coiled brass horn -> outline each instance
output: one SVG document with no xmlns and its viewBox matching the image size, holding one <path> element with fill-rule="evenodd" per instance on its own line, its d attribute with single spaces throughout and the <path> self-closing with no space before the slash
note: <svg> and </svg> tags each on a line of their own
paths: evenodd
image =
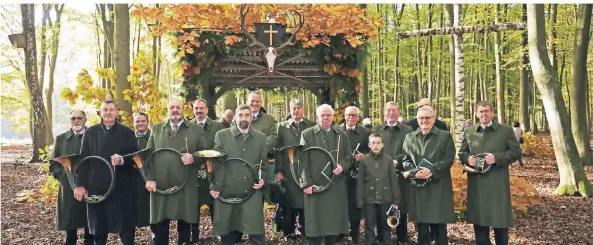
<svg viewBox="0 0 593 245">
<path fill-rule="evenodd" d="M 400 220 L 401 214 L 399 209 L 395 209 L 394 211 L 393 204 L 389 209 L 386 214 L 387 216 L 387 223 L 389 227 L 394 228 L 400 223 Z"/>
<path fill-rule="evenodd" d="M 484 153 L 474 155 L 475 159 L 476 157 L 476 164 L 473 166 L 469 166 L 469 164 L 464 164 L 462 163 L 463 168 L 463 172 L 471 173 L 476 174 L 484 174 L 490 170 L 491 169 L 491 165 L 486 163 L 485 159 L 484 159 L 486 155 Z"/>
<path fill-rule="evenodd" d="M 277 151 L 283 151 L 286 155 L 289 161 L 289 169 L 290 169 L 293 180 L 297 185 L 298 186 L 300 186 L 299 176 L 296 172 L 295 168 L 298 169 L 298 166 L 295 167 L 295 156 L 297 148 L 301 146 L 302 145 L 290 145 L 292 146 L 287 146 L 277 149 Z"/>
<path fill-rule="evenodd" d="M 213 161 L 216 159 L 221 157 L 225 155 L 224 153 L 218 151 L 212 150 L 201 150 L 203 151 L 198 151 L 193 154 L 197 156 L 205 159 L 206 167 L 207 171 L 207 175 L 209 183 L 211 183 L 213 168 L 214 170 Z"/>
</svg>

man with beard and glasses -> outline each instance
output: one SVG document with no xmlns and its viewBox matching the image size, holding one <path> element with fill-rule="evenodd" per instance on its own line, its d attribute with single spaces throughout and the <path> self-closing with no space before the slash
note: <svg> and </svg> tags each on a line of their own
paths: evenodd
<svg viewBox="0 0 593 245">
<path fill-rule="evenodd" d="M 418 239 L 418 245 L 429 245 L 433 239 L 437 245 L 448 245 L 447 228 L 447 223 L 454 223 L 456 218 L 454 210 L 452 182 L 450 172 L 455 156 L 455 146 L 451 134 L 447 131 L 441 130 L 434 126 L 435 119 L 433 110 L 429 105 L 418 109 L 416 120 L 420 123 L 417 131 L 407 134 L 402 147 L 406 157 L 402 165 L 411 167 L 422 166 L 415 175 L 415 179 L 423 179 L 429 181 L 422 187 L 411 186 L 409 190 L 408 210 L 409 218 L 417 223 Z M 420 163 L 425 160 L 430 163 L 423 166 Z"/>
<path fill-rule="evenodd" d="M 387 102 L 384 107 L 384 123 L 374 128 L 372 133 L 377 133 L 382 135 L 384 144 L 384 153 L 394 158 L 403 153 L 402 148 L 404 140 L 407 134 L 413 131 L 411 127 L 406 125 L 400 125 L 397 121 L 400 115 L 399 105 L 394 102 Z M 399 207 L 401 211 L 401 218 L 396 230 L 397 241 L 401 244 L 409 244 L 409 240 L 407 234 L 407 215 L 408 211 L 407 207 L 408 193 L 410 186 L 409 182 L 405 180 L 401 174 L 399 174 L 398 179 L 400 190 L 400 198 L 401 196 Z M 378 240 L 382 242 L 382 231 L 386 229 L 383 228 L 383 223 L 377 223 L 378 231 Z M 397 162 L 396 166 L 400 171 L 403 170 L 401 163 L 394 160 L 394 163 Z"/>
<path fill-rule="evenodd" d="M 289 220 L 284 223 L 290 224 L 284 232 L 287 238 L 295 238 L 296 219 L 298 215 L 299 232 L 304 236 L 305 234 L 305 228 L 304 205 L 303 200 L 304 196 L 303 191 L 293 178 L 290 168 L 290 163 L 286 153 L 278 151 L 275 156 L 275 175 L 277 183 L 284 180 L 283 186 L 286 186 L 287 190 L 286 194 L 288 206 L 285 211 L 287 212 L 285 217 Z M 303 102 L 299 99 L 292 99 L 290 102 L 290 118 L 280 123 L 277 129 L 277 137 L 276 148 L 279 149 L 289 146 L 294 146 L 300 144 L 301 133 L 306 129 L 315 125 L 315 122 L 303 117 L 304 111 Z M 295 165 L 294 169 L 296 177 L 299 178 L 298 168 Z M 298 151 L 295 150 L 294 157 L 298 156 Z"/>
<path fill-rule="evenodd" d="M 77 240 L 77 228 L 84 228 L 84 233 L 83 238 L 85 244 L 93 244 L 94 240 L 93 236 L 89 233 L 86 216 L 86 207 L 85 203 L 79 202 L 75 199 L 68 179 L 63 167 L 59 162 L 51 161 L 49 168 L 50 172 L 55 179 L 59 181 L 59 187 L 56 206 L 56 226 L 58 230 L 64 231 L 64 245 L 75 245 Z M 85 130 L 86 116 L 83 110 L 75 110 L 70 113 L 70 124 L 71 128 L 67 131 L 57 136 L 55 142 L 53 152 L 53 158 L 75 154 L 79 154 L 83 136 Z M 70 159 L 73 164 L 76 164 L 76 159 Z M 73 170 L 77 165 L 72 165 Z"/>
<path fill-rule="evenodd" d="M 198 99 L 193 102 L 193 110 L 195 118 L 191 121 L 197 124 L 203 129 L 205 138 L 205 149 L 213 151 L 215 134 L 219 131 L 223 129 L 222 124 L 209 118 L 208 116 L 208 109 L 207 102 L 202 99 Z M 214 210 L 213 199 L 209 193 L 209 184 L 207 176 L 207 171 L 205 162 L 203 162 L 198 169 L 198 177 L 199 175 L 198 185 L 199 207 L 206 204 L 208 207 L 211 219 L 213 222 L 213 216 Z M 192 224 L 191 229 L 191 243 L 197 244 L 200 236 L 199 219 L 197 224 Z"/>
<path fill-rule="evenodd" d="M 150 224 L 150 192 L 146 191 L 145 182 L 139 170 L 135 165 L 132 173 L 133 177 L 133 182 L 135 194 L 136 220 L 136 227 L 150 226 L 151 234 L 154 242 L 155 230 L 154 225 Z M 149 116 L 143 112 L 139 112 L 134 116 L 134 120 L 133 124 L 135 131 L 138 149 L 145 149 L 151 133 L 149 129 Z"/>
<path fill-rule="evenodd" d="M 476 154 L 485 154 L 484 160 L 486 165 L 491 165 L 491 169 L 484 174 L 467 174 L 467 222 L 473 225 L 477 245 L 490 244 L 490 228 L 493 228 L 496 245 L 503 245 L 508 244 L 508 228 L 514 224 L 511 202 L 511 198 L 509 174 L 509 165 L 521 158 L 521 152 L 520 145 L 511 127 L 492 120 L 494 112 L 492 104 L 485 101 L 478 101 L 475 106 L 476 116 L 479 120 L 479 124 L 464 129 L 464 137 L 458 154 L 461 162 L 473 166 L 477 163 Z"/>
<path fill-rule="evenodd" d="M 197 169 L 200 165 L 198 158 L 191 154 L 205 149 L 204 132 L 201 126 L 183 119 L 183 103 L 178 100 L 173 100 L 167 105 L 168 117 L 163 123 L 159 123 L 152 126 L 151 134 L 146 148 L 154 151 L 164 148 L 168 148 L 180 151 L 181 156 L 169 154 L 158 155 L 159 153 L 154 154 L 154 162 L 148 162 L 146 167 L 147 177 L 146 188 L 150 193 L 150 222 L 155 225 L 155 245 L 164 245 L 169 244 L 169 231 L 170 221 L 177 219 L 178 245 L 190 243 L 190 224 L 195 224 L 199 222 L 200 214 L 198 194 L 198 174 Z M 165 189 L 180 183 L 186 176 L 188 178 L 185 187 L 173 194 L 161 194 L 155 192 L 158 184 L 160 189 Z"/>
<path fill-rule="evenodd" d="M 220 123 L 221 123 L 223 129 L 231 127 L 232 123 L 232 122 L 234 115 L 233 111 L 230 109 L 226 109 L 223 114 L 223 116 Z"/>
<path fill-rule="evenodd" d="M 243 233 L 249 235 L 249 244 L 264 245 L 265 239 L 263 204 L 263 187 L 268 175 L 263 172 L 260 180 L 255 184 L 251 178 L 247 177 L 250 173 L 245 167 L 250 167 L 257 171 L 261 164 L 266 162 L 267 151 L 264 134 L 251 127 L 252 115 L 251 108 L 247 105 L 241 105 L 236 109 L 235 118 L 236 125 L 215 133 L 214 150 L 225 153 L 227 158 L 238 158 L 250 165 L 229 164 L 221 165 L 223 168 L 213 176 L 210 193 L 214 199 L 218 199 L 221 192 L 233 197 L 237 197 L 255 190 L 252 196 L 240 203 L 236 204 L 225 203 L 219 200 L 214 201 L 214 212 L 213 233 L 221 236 L 221 243 L 225 245 L 238 243 Z"/>
<path fill-rule="evenodd" d="M 355 152 L 352 152 L 354 160 L 353 164 L 349 172 L 354 171 L 355 175 L 350 174 L 346 175 L 346 183 L 348 194 L 348 208 L 349 212 L 350 234 L 353 243 L 357 245 L 360 235 L 360 223 L 362 216 L 362 209 L 357 207 L 356 199 L 357 193 L 357 181 L 355 177 L 358 172 L 358 165 L 361 158 L 366 154 L 370 152 L 369 143 L 369 138 L 370 132 L 365 128 L 358 125 L 360 110 L 354 106 L 348 106 L 344 111 L 345 123 L 340 127 L 348 136 L 351 149 Z"/>
<path fill-rule="evenodd" d="M 330 153 L 336 161 L 334 166 L 328 166 L 328 156 L 320 151 L 312 151 L 308 154 L 304 154 L 303 158 L 299 159 L 302 170 L 302 182 L 301 186 L 304 190 L 305 232 L 311 245 L 320 245 L 324 239 L 326 245 L 335 244 L 339 234 L 348 234 L 349 228 L 347 191 L 346 186 L 346 179 L 343 175 L 348 174 L 352 161 L 352 152 L 348 139 L 348 135 L 337 127 L 332 125 L 333 121 L 334 111 L 330 105 L 324 104 L 316 108 L 317 125 L 307 129 L 301 134 L 301 143 L 304 151 L 311 147 L 319 147 Z M 324 186 L 329 184 L 329 188 L 321 192 L 313 192 L 314 186 Z M 328 177 L 334 180 L 330 185 Z"/>
<path fill-rule="evenodd" d="M 110 161 L 115 168 L 114 173 L 116 177 L 112 193 L 102 202 L 93 204 L 87 203 L 87 216 L 90 233 L 94 235 L 94 245 L 100 245 L 106 244 L 109 233 L 119 233 L 120 239 L 124 245 L 134 244 L 135 218 L 134 204 L 132 188 L 132 168 L 134 164 L 132 156 L 124 158 L 121 156 L 138 151 L 138 147 L 135 135 L 133 130 L 117 121 L 118 109 L 114 101 L 102 101 L 100 111 L 102 122 L 85 129 L 80 155 L 81 159 L 90 156 L 98 156 Z M 111 174 L 108 168 L 102 161 L 92 158 L 89 162 L 81 163 L 79 176 L 76 180 L 76 186 L 74 190 L 74 198 L 82 202 L 83 196 L 100 195 L 105 194 L 111 182 Z"/>
</svg>

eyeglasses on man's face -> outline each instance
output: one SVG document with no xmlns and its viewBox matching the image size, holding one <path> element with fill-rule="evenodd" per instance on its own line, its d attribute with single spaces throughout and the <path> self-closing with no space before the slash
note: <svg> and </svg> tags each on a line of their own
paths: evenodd
<svg viewBox="0 0 593 245">
<path fill-rule="evenodd" d="M 81 116 L 77 117 L 71 117 L 70 119 L 71 121 L 75 121 L 79 120 L 79 121 L 84 119 L 86 117 L 82 117 Z"/>
</svg>

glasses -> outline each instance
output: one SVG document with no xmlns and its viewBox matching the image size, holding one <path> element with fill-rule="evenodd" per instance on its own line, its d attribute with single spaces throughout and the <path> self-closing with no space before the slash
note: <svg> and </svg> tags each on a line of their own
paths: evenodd
<svg viewBox="0 0 593 245">
<path fill-rule="evenodd" d="M 71 121 L 82 120 L 85 118 L 83 117 L 71 117 L 70 119 Z"/>
<path fill-rule="evenodd" d="M 433 119 L 431 118 L 433 117 L 418 117 L 419 122 L 420 121 Z"/>
<path fill-rule="evenodd" d="M 356 114 L 345 114 L 346 117 L 358 117 L 358 115 Z"/>
</svg>

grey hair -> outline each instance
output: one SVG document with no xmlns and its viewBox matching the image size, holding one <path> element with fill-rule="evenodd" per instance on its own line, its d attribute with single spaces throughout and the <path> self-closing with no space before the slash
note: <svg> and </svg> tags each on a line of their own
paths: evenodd
<svg viewBox="0 0 593 245">
<path fill-rule="evenodd" d="M 316 109 L 316 115 L 319 115 L 319 112 L 323 109 L 327 109 L 331 110 L 332 115 L 336 113 L 335 112 L 331 105 L 327 104 L 323 104 L 319 106 Z"/>
<path fill-rule="evenodd" d="M 399 111 L 400 107 L 399 104 L 393 101 L 388 101 L 390 102 L 385 103 L 385 107 L 388 105 L 392 105 L 396 106 Z"/>
<path fill-rule="evenodd" d="M 235 111 L 235 114 L 239 114 L 239 111 L 244 110 L 249 110 L 250 115 L 252 115 L 251 107 L 249 105 L 245 104 L 242 104 L 238 106 Z"/>
<path fill-rule="evenodd" d="M 254 91 L 250 91 L 248 95 L 249 96 L 253 94 L 261 96 L 261 93 L 259 91 L 253 90 Z"/>
<path fill-rule="evenodd" d="M 233 111 L 230 109 L 226 109 L 223 113 L 224 116 L 228 115 L 230 113 L 234 115 Z"/>
<path fill-rule="evenodd" d="M 208 105 L 208 104 L 206 100 L 204 99 L 197 99 L 193 101 L 192 105 L 194 106 L 199 102 L 201 102 L 205 104 L 207 109 Z"/>
<path fill-rule="evenodd" d="M 289 104 L 291 108 L 293 105 L 298 105 L 302 107 L 303 107 L 303 101 L 300 99 L 291 99 L 291 102 L 290 100 Z"/>
<path fill-rule="evenodd" d="M 344 113 L 349 109 L 356 109 L 356 112 L 359 116 L 360 114 L 360 109 L 358 107 L 354 106 L 349 106 L 345 108 Z"/>
</svg>

